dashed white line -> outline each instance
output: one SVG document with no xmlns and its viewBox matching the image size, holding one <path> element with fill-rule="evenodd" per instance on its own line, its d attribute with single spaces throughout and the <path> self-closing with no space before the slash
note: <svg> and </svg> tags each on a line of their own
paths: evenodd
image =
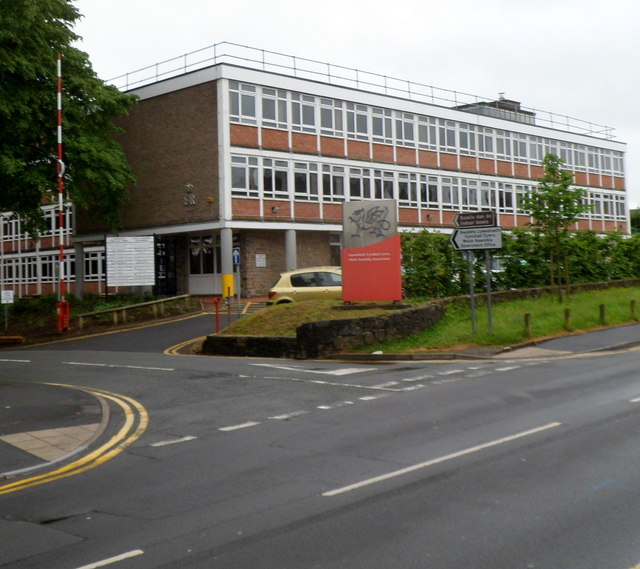
<svg viewBox="0 0 640 569">
<path fill-rule="evenodd" d="M 640 402 L 640 398 L 634 398 L 636 399 L 631 399 L 630 402 L 632 403 L 636 403 Z"/>
<path fill-rule="evenodd" d="M 450 370 L 446 371 L 438 372 L 438 375 L 451 375 L 461 373 L 462 373 L 466 370 L 458 369 L 453 369 L 455 370 Z"/>
<path fill-rule="evenodd" d="M 0 359 L 0 362 L 4 362 L 23 363 L 31 363 L 31 360 L 21 359 Z"/>
<path fill-rule="evenodd" d="M 233 425 L 219 428 L 218 430 L 221 431 L 226 432 L 238 430 L 248 428 L 259 425 L 261 423 L 257 422 L 249 421 L 251 422 L 246 422 L 241 424 Z"/>
<path fill-rule="evenodd" d="M 144 554 L 144 550 L 137 550 L 133 550 L 110 558 L 99 561 L 77 568 L 78 569 L 95 569 L 134 557 Z"/>
<path fill-rule="evenodd" d="M 322 495 L 328 497 L 333 496 L 351 491 L 422 469 L 492 447 L 500 445 L 514 440 L 532 435 L 561 425 L 561 423 L 555 422 L 549 424 L 485 443 L 430 460 L 401 469 L 378 476 L 352 484 L 323 493 Z"/>
<path fill-rule="evenodd" d="M 269 417 L 269 419 L 276 420 L 286 420 L 307 414 L 309 413 L 309 411 L 301 410 L 297 411 L 295 411 L 290 413 L 274 416 Z"/>
<path fill-rule="evenodd" d="M 314 370 L 291 366 L 287 366 L 272 364 L 251 364 L 256 366 L 265 367 L 299 372 L 328 375 L 341 376 L 370 371 L 374 371 L 378 368 L 343 368 L 332 370 Z"/>
<path fill-rule="evenodd" d="M 495 371 L 501 371 L 499 372 L 505 371 L 509 371 L 517 369 L 519 369 L 522 367 L 519 365 L 513 365 L 515 366 L 510 366 L 498 368 L 495 368 Z"/>
<path fill-rule="evenodd" d="M 165 441 L 161 441 L 156 443 L 151 444 L 150 446 L 155 447 L 161 447 L 191 441 L 199 438 L 195 436 L 186 436 L 179 439 L 174 439 Z"/>
<path fill-rule="evenodd" d="M 70 365 L 83 366 L 98 367 L 115 368 L 136 369 L 141 370 L 164 371 L 175 371 L 175 368 L 165 368 L 157 367 L 137 366 L 128 365 L 110 364 L 99 363 L 77 362 L 62 362 L 63 364 Z"/>
<path fill-rule="evenodd" d="M 397 381 L 390 381 L 388 382 L 371 386 L 373 388 L 378 388 L 376 389 L 391 387 L 399 384 L 399 382 Z"/>
</svg>

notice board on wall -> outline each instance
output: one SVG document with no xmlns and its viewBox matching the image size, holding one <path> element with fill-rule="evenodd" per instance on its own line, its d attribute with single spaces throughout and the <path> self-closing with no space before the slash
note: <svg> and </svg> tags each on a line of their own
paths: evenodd
<svg viewBox="0 0 640 569">
<path fill-rule="evenodd" d="M 138 236 L 134 237 L 106 237 L 106 269 L 108 286 L 136 286 L 155 285 L 155 259 L 154 236 Z"/>
</svg>

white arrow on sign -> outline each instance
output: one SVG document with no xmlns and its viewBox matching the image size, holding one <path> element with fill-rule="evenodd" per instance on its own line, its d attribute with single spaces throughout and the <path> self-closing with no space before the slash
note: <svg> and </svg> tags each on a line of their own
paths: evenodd
<svg viewBox="0 0 640 569">
<path fill-rule="evenodd" d="M 462 228 L 456 229 L 452 235 L 450 240 L 453 246 L 457 250 L 470 250 L 493 249 L 498 249 L 502 248 L 502 232 L 500 227 L 473 227 L 471 228 Z"/>
</svg>

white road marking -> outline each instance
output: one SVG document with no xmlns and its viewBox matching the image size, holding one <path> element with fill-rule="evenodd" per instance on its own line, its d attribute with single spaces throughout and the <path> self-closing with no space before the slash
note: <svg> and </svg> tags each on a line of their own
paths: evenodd
<svg viewBox="0 0 640 569">
<path fill-rule="evenodd" d="M 499 368 L 495 368 L 495 371 L 508 371 L 518 369 L 522 366 L 516 365 L 512 366 L 505 367 Z"/>
<path fill-rule="evenodd" d="M 0 362 L 5 362 L 24 363 L 31 363 L 31 360 L 15 359 L 0 359 Z"/>
<path fill-rule="evenodd" d="M 138 549 L 123 554 L 99 561 L 77 568 L 78 569 L 94 569 L 128 559 L 134 557 L 141 555 L 145 552 Z"/>
<path fill-rule="evenodd" d="M 261 423 L 257 422 L 249 421 L 251 422 L 247 422 L 240 424 L 224 427 L 217 429 L 220 431 L 226 432 L 238 430 L 248 428 L 259 425 Z"/>
<path fill-rule="evenodd" d="M 381 394 L 379 395 L 363 396 L 358 398 L 359 400 L 366 401 L 370 401 L 382 398 L 388 396 L 385 394 Z"/>
<path fill-rule="evenodd" d="M 296 411 L 286 414 L 284 414 L 276 416 L 269 417 L 269 419 L 276 420 L 286 420 L 307 414 L 309 413 L 309 411 L 301 410 L 297 411 Z"/>
<path fill-rule="evenodd" d="M 385 388 L 394 386 L 399 384 L 399 382 L 397 381 L 390 381 L 385 383 L 373 385 L 372 388 Z"/>
<path fill-rule="evenodd" d="M 339 376 L 347 375 L 369 371 L 374 371 L 378 368 L 344 368 L 332 370 L 313 370 L 292 366 L 287 366 L 272 364 L 250 364 L 257 366 L 266 367 L 284 370 L 309 373 Z"/>
<path fill-rule="evenodd" d="M 414 385 L 402 388 L 402 389 L 403 392 L 407 392 L 416 390 L 421 389 L 425 386 L 421 384 L 416 384 Z"/>
<path fill-rule="evenodd" d="M 137 369 L 141 370 L 164 371 L 175 371 L 175 368 L 148 367 L 144 366 L 121 365 L 117 364 L 90 363 L 87 362 L 61 362 L 64 364 L 69 365 L 86 366 L 97 367 L 116 368 Z"/>
<path fill-rule="evenodd" d="M 453 369 L 455 370 L 451 370 L 440 372 L 438 372 L 438 375 L 450 375 L 455 374 L 462 373 L 466 370 L 458 369 Z"/>
<path fill-rule="evenodd" d="M 150 445 L 150 446 L 155 447 L 159 447 L 171 445 L 190 441 L 195 440 L 199 437 L 193 436 L 186 436 L 179 439 L 170 440 L 157 442 Z"/>
<path fill-rule="evenodd" d="M 472 447 L 401 469 L 381 475 L 349 485 L 323 493 L 322 496 L 330 497 L 358 489 L 400 476 L 463 456 L 506 443 L 514 440 L 532 435 L 562 425 L 558 422 L 554 422 L 542 426 Z"/>
<path fill-rule="evenodd" d="M 434 376 L 431 374 L 425 374 L 425 375 L 414 377 L 416 378 L 407 378 L 401 380 L 404 382 L 412 382 L 424 380 L 428 379 L 432 379 Z"/>
<path fill-rule="evenodd" d="M 634 398 L 636 399 L 631 399 L 630 402 L 632 403 L 636 403 L 640 402 L 640 398 Z"/>
</svg>

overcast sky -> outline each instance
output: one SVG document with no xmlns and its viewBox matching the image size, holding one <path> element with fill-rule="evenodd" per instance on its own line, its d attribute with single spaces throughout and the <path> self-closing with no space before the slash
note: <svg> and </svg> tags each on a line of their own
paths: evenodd
<svg viewBox="0 0 640 569">
<path fill-rule="evenodd" d="M 75 31 L 84 38 L 79 47 L 88 53 L 96 73 L 104 80 L 224 41 L 326 62 L 489 98 L 502 94 L 527 106 L 613 127 L 618 141 L 627 142 L 626 173 L 631 207 L 640 205 L 640 32 L 640 1 L 631 0 L 284 0 L 73 0 L 84 17 Z"/>
</svg>

